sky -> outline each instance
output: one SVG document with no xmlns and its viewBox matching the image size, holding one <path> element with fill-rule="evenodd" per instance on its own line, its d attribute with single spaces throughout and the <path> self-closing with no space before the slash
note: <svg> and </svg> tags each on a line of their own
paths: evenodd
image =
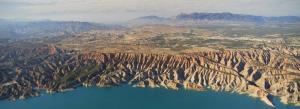
<svg viewBox="0 0 300 109">
<path fill-rule="evenodd" d="M 0 18 L 11 19 L 20 19 L 43 20 L 52 20 L 75 21 L 80 21 L 99 22 L 103 23 L 110 22 L 121 22 L 129 20 L 135 18 L 143 16 L 154 15 L 165 17 L 171 17 L 181 13 L 204 12 L 229 12 L 243 14 L 247 14 L 269 16 L 300 16 L 300 0 L 0 0 Z"/>
</svg>

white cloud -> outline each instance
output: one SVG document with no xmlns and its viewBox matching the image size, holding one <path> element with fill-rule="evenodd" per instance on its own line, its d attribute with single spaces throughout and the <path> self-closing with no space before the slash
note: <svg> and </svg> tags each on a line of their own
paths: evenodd
<svg viewBox="0 0 300 109">
<path fill-rule="evenodd" d="M 62 1 L 64 0 L 0 0 L 1 5 L 2 4 L 15 5 L 44 5 L 57 3 Z"/>
</svg>

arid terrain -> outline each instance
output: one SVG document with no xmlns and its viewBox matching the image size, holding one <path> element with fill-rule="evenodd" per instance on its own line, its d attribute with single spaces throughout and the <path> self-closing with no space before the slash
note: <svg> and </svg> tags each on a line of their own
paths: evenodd
<svg viewBox="0 0 300 109">
<path fill-rule="evenodd" d="M 14 35 L 21 31 L 21 38 L 3 37 L 13 33 L 2 30 L 0 36 L 0 99 L 8 99 L 13 100 L 20 99 L 24 99 L 35 96 L 39 96 L 41 90 L 45 90 L 50 93 L 67 91 L 82 86 L 90 86 L 107 87 L 124 85 L 126 84 L 138 87 L 163 87 L 176 90 L 180 88 L 202 91 L 208 88 L 217 91 L 225 91 L 245 94 L 259 98 L 268 105 L 273 106 L 272 97 L 279 97 L 282 102 L 286 104 L 291 104 L 300 105 L 300 27 L 299 23 L 287 23 L 281 24 L 268 22 L 263 24 L 259 24 L 247 21 L 242 23 L 222 22 L 216 21 L 212 22 L 202 21 L 190 23 L 190 20 L 178 21 L 165 21 L 165 19 L 160 22 L 147 24 L 140 22 L 148 22 L 154 19 L 153 23 L 160 18 L 152 17 L 144 17 L 131 22 L 125 25 L 115 26 L 94 25 L 87 23 L 78 23 L 74 24 L 71 22 L 59 26 L 76 27 L 78 28 L 68 28 L 63 31 L 53 31 L 45 30 L 36 32 L 28 29 L 35 26 L 18 28 Z M 180 18 L 188 19 L 181 14 Z"/>
</svg>

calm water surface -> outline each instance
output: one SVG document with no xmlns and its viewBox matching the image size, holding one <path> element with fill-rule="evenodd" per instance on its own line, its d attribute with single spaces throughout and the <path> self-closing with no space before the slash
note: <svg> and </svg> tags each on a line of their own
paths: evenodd
<svg viewBox="0 0 300 109">
<path fill-rule="evenodd" d="M 0 109 L 300 109 L 300 107 L 295 107 L 281 104 L 278 99 L 275 99 L 276 108 L 269 107 L 258 99 L 249 97 L 245 95 L 240 95 L 231 93 L 221 92 L 207 91 L 203 92 L 199 92 L 187 90 L 181 90 L 177 91 L 160 88 L 135 88 L 127 86 L 122 87 L 106 88 L 79 88 L 73 91 L 65 93 L 58 93 L 50 95 L 48 94 L 44 94 L 40 97 L 36 97 L 24 100 L 19 100 L 15 102 L 7 101 L 0 101 Z"/>
</svg>

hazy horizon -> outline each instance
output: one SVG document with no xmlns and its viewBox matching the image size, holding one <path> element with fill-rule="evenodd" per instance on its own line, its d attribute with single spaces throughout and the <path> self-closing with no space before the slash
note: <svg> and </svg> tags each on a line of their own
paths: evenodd
<svg viewBox="0 0 300 109">
<path fill-rule="evenodd" d="M 106 23 L 121 22 L 143 16 L 153 15 L 165 17 L 171 17 L 181 13 L 204 12 L 215 13 L 224 12 L 228 12 L 240 14 L 245 14 L 265 16 L 300 16 L 300 0 L 242 0 L 244 1 L 238 0 L 171 0 L 173 1 L 167 0 L 86 0 L 88 1 L 80 0 L 0 0 L 0 12 L 1 18 L 8 19 L 18 19 L 41 20 L 69 21 L 82 21 L 91 22 Z"/>
</svg>

